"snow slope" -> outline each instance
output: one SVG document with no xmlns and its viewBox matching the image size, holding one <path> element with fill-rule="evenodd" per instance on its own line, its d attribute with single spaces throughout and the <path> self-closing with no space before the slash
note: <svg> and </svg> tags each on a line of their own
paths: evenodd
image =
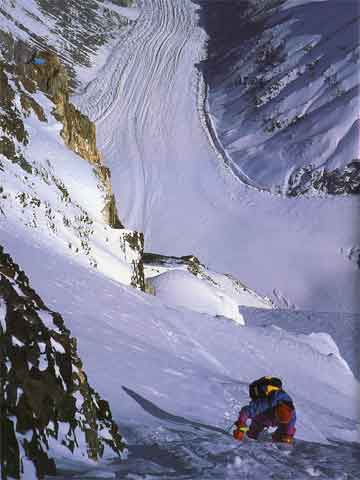
<svg viewBox="0 0 360 480">
<path fill-rule="evenodd" d="M 98 475 L 120 475 L 124 478 L 148 478 L 152 475 L 168 478 L 238 478 L 239 473 L 248 474 L 250 478 L 264 478 L 263 464 L 266 460 L 269 475 L 275 475 L 281 465 L 284 473 L 298 479 L 311 477 L 307 470 L 322 472 L 324 478 L 358 478 L 355 467 L 359 448 L 343 441 L 359 441 L 358 404 L 359 384 L 344 361 L 337 355 L 328 355 L 329 351 L 323 348 L 323 339 L 291 333 L 272 327 L 243 327 L 230 320 L 166 306 L 159 299 L 120 285 L 98 273 L 71 263 L 46 247 L 41 252 L 23 238 L 19 239 L 6 232 L 3 236 L 6 246 L 17 252 L 17 260 L 29 273 L 32 284 L 51 307 L 62 312 L 65 323 L 78 339 L 78 348 L 87 370 L 89 380 L 110 402 L 114 417 L 122 427 L 131 446 L 128 462 L 98 466 L 98 471 L 65 459 L 59 464 L 68 471 L 63 478 L 71 478 L 71 469 L 78 469 L 92 479 Z M 238 445 L 222 433 L 236 417 L 240 406 L 248 401 L 247 390 L 249 381 L 264 374 L 275 374 L 282 377 L 290 394 L 295 398 L 298 414 L 298 444 L 290 457 L 271 446 Z M 56 272 L 56 282 L 44 281 Z M 328 443 L 328 439 L 337 439 L 338 443 Z M 40 261 L 45 254 L 47 262 Z M 139 476 L 130 476 L 137 471 Z"/>
<path fill-rule="evenodd" d="M 97 124 L 100 148 L 113 173 L 114 191 L 118 200 L 120 216 L 128 227 L 145 232 L 145 249 L 171 255 L 194 254 L 211 269 L 232 274 L 263 295 L 284 299 L 283 305 L 295 305 L 300 308 L 349 312 L 359 311 L 356 294 L 359 269 L 342 253 L 359 245 L 359 234 L 354 224 L 360 199 L 353 197 L 329 198 L 284 198 L 247 187 L 228 168 L 217 150 L 211 146 L 210 137 L 203 114 L 204 92 L 202 77 L 196 66 L 204 57 L 206 34 L 198 24 L 197 6 L 189 0 L 142 0 L 139 4 L 141 13 L 129 36 L 121 39 L 111 53 L 105 66 L 83 95 L 75 97 L 76 102 Z"/>
<path fill-rule="evenodd" d="M 207 313 L 214 315 L 222 315 L 235 320 L 243 325 L 243 319 L 239 312 L 238 304 L 230 297 L 224 294 L 219 293 L 214 286 L 196 277 L 190 273 L 179 270 L 175 270 L 160 275 L 151 280 L 151 284 L 155 287 L 156 296 L 161 298 L 168 305 L 182 306 L 198 312 Z"/>
<path fill-rule="evenodd" d="M 280 327 L 289 332 L 300 334 L 309 334 L 323 343 L 327 353 L 331 353 L 335 355 L 341 354 L 348 364 L 358 379 L 360 379 L 360 328 L 359 330 L 360 319 L 360 315 L 345 314 L 330 312 L 317 312 L 301 311 L 277 310 L 275 315 L 271 312 L 264 309 L 240 307 L 240 311 L 246 324 L 250 326 L 267 326 L 271 325 Z"/>
<path fill-rule="evenodd" d="M 27 273 L 33 286 L 50 308 L 60 312 L 75 338 L 91 384 L 110 402 L 113 415 L 129 441 L 129 461 L 96 466 L 78 464 L 76 459 L 58 458 L 63 469 L 62 478 L 194 479 L 281 478 L 303 479 L 317 476 L 333 480 L 358 479 L 359 443 L 358 385 L 335 334 L 312 335 L 311 327 L 304 321 L 304 332 L 292 330 L 274 309 L 251 314 L 242 310 L 247 327 L 218 314 L 214 291 L 201 297 L 206 313 L 195 312 L 176 303 L 167 293 L 157 298 L 123 285 L 122 259 L 113 255 L 106 268 L 92 269 L 87 261 L 74 261 L 63 246 L 14 222 L 1 222 L 1 243 Z M 173 255 L 196 254 L 213 272 L 228 272 L 287 306 L 296 305 L 318 310 L 358 311 L 355 292 L 359 271 L 349 252 L 359 243 L 353 223 L 359 202 L 353 198 L 283 198 L 245 186 L 224 164 L 207 127 L 203 113 L 205 87 L 196 65 L 204 56 L 205 34 L 197 23 L 196 5 L 187 0 L 139 0 L 140 14 L 132 29 L 121 35 L 99 75 L 75 101 L 96 120 L 106 164 L 110 165 L 121 217 L 128 228 L 144 229 L 148 250 Z M 296 403 L 298 415 L 297 443 L 292 451 L 283 451 L 270 444 L 238 444 L 224 434 L 247 399 L 248 381 L 266 374 L 280 375 Z M 205 285 L 182 277 L 171 292 L 184 296 L 181 304 L 195 301 Z M 326 328 L 342 320 L 342 313 L 328 314 Z M 265 316 L 266 327 L 254 322 Z M 158 278 L 158 288 L 170 284 Z M 80 177 L 91 179 L 90 171 Z M 91 247 L 98 241 L 90 238 Z M 191 284 L 191 299 L 187 288 Z"/>
</svg>

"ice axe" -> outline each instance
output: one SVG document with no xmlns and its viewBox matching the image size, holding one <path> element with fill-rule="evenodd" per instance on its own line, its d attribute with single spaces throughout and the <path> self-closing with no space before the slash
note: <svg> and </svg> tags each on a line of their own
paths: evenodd
<svg viewBox="0 0 360 480">
<path fill-rule="evenodd" d="M 233 422 L 229 428 L 225 430 L 227 434 L 230 434 L 231 429 L 232 429 L 235 424 L 235 422 Z"/>
</svg>

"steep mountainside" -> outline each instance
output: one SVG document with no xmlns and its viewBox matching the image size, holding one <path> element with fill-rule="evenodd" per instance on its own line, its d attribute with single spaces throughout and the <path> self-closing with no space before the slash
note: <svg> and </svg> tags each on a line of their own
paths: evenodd
<svg viewBox="0 0 360 480">
<path fill-rule="evenodd" d="M 309 189 L 302 180 L 282 183 L 277 177 L 270 185 L 234 167 L 230 146 L 221 132 L 222 114 L 233 107 L 232 136 L 242 136 L 242 103 L 236 103 L 237 89 L 228 89 L 224 75 L 229 76 L 232 63 L 246 58 L 255 77 L 272 78 L 278 35 L 291 43 L 292 34 L 306 27 L 294 18 L 294 12 L 304 13 L 305 0 L 137 0 L 136 7 L 125 6 L 125 0 L 3 0 L 0 5 L 0 244 L 20 264 L 30 281 L 9 256 L 0 251 L 0 405 L 4 427 L 0 447 L 4 475 L 31 480 L 56 471 L 59 480 L 75 478 L 262 480 L 279 476 L 300 480 L 315 476 L 330 480 L 358 477 L 359 427 L 357 398 L 360 396 L 357 340 L 360 241 L 354 224 L 360 197 L 342 194 L 356 192 L 357 160 L 313 173 L 311 165 Z M 281 377 L 297 408 L 296 438 L 291 450 L 266 441 L 237 443 L 229 433 L 241 407 L 248 403 L 248 382 L 265 374 Z M 275 96 L 267 98 L 265 89 L 263 103 L 254 106 L 251 113 L 274 107 L 288 88 L 299 88 L 299 106 L 304 96 L 301 75 Z M 336 110 L 343 99 L 351 122 L 354 104 L 347 93 L 328 105 Z M 249 144 L 258 138 L 259 125 L 253 121 Z M 257 51 L 251 42 L 259 42 L 259 58 L 246 57 L 247 53 Z M 128 455 L 113 459 L 127 444 Z M 218 119 L 214 116 L 214 105 L 223 109 Z M 312 9 L 330 1 L 307 3 Z M 306 116 L 287 128 L 299 128 Z M 318 182 L 326 182 L 319 196 Z M 314 31 L 324 26 L 314 20 Z M 247 27 L 256 31 L 247 38 Z"/>
<path fill-rule="evenodd" d="M 78 84 L 80 71 L 85 67 L 87 80 L 89 76 L 88 69 L 92 64 L 96 54 L 104 47 L 115 39 L 121 30 L 129 24 L 129 20 L 124 14 L 128 13 L 125 7 L 132 5 L 134 0 L 118 0 L 114 3 L 102 0 L 89 0 L 82 2 L 71 0 L 56 2 L 49 0 L 2 0 L 0 7 L 0 48 L 9 57 L 15 57 L 15 61 L 21 61 L 22 55 L 20 51 L 14 52 L 12 46 L 12 37 L 19 39 L 37 49 L 42 49 L 46 45 L 58 54 L 63 62 L 71 69 L 74 82 Z"/>
<path fill-rule="evenodd" d="M 354 312 L 359 311 L 356 297 L 359 273 L 353 254 L 350 262 L 348 252 L 357 252 L 359 237 L 353 222 L 359 207 L 360 196 L 352 195 L 322 195 L 289 197 L 249 187 L 247 177 L 232 169 L 225 139 L 217 138 L 211 121 L 214 101 L 231 108 L 232 118 L 228 123 L 233 135 L 243 135 L 241 106 L 226 88 L 218 90 L 219 96 L 215 98 L 212 93 L 214 81 L 225 82 L 234 57 L 238 61 L 244 47 L 237 35 L 246 29 L 233 12 L 224 18 L 231 5 L 244 14 L 248 3 L 234 1 L 140 0 L 141 14 L 127 37 L 120 36 L 98 76 L 72 100 L 97 124 L 98 144 L 112 173 L 113 186 L 120 217 L 127 227 L 144 232 L 145 250 L 170 256 L 194 255 L 212 271 L 227 272 L 264 296 L 268 296 L 277 304 L 311 310 Z M 218 36 L 217 45 L 225 44 L 218 56 L 206 41 L 209 27 L 203 11 L 211 15 L 214 38 Z M 207 54 L 215 71 L 202 76 Z M 350 115 L 346 122 L 352 122 L 353 104 L 343 103 Z M 260 24 L 258 34 L 261 41 L 266 39 L 264 24 Z M 259 138 L 257 125 L 252 123 L 253 140 Z M 256 5 L 263 5 L 268 15 L 267 3 L 260 1 Z M 350 166 L 344 177 L 354 175 Z M 278 171 L 277 164 L 272 163 L 273 173 Z M 204 108 L 209 111 L 208 99 L 210 103 L 210 116 L 205 114 Z M 265 173 L 270 164 L 258 169 Z M 278 143 L 279 152 L 287 144 Z M 211 88 L 206 98 L 207 82 Z M 253 103 L 252 112 L 257 111 Z"/>
<path fill-rule="evenodd" d="M 117 425 L 113 422 L 108 404 L 90 387 L 80 359 L 77 353 L 76 341 L 65 326 L 61 315 L 47 308 L 41 299 L 31 287 L 25 274 L 0 247 L 0 440 L 1 450 L 0 467 L 2 480 L 9 478 L 32 478 L 35 470 L 37 478 L 43 478 L 45 474 L 56 474 L 56 467 L 52 455 L 64 448 L 75 455 L 87 457 L 95 460 L 103 456 L 104 450 L 109 447 L 118 455 L 124 447 Z"/>
<path fill-rule="evenodd" d="M 209 113 L 215 129 L 229 156 L 228 161 L 234 173 L 247 183 L 258 188 L 293 196 L 304 194 L 349 194 L 360 193 L 360 124 L 358 113 L 360 51 L 358 41 L 359 4 L 357 0 L 332 1 L 249 0 L 244 2 L 196 2 L 202 5 L 202 20 L 209 35 L 207 59 L 204 63 L 205 77 L 209 86 Z"/>
<path fill-rule="evenodd" d="M 55 54 L 43 50 L 37 52 L 20 42 L 12 41 L 15 57 L 22 55 L 22 63 L 0 61 L 0 88 L 2 99 L 2 107 L 0 111 L 0 152 L 1 212 L 10 228 L 25 228 L 26 232 L 42 241 L 50 241 L 57 248 L 81 262 L 108 272 L 113 277 L 141 288 L 145 288 L 141 260 L 143 241 L 141 234 L 124 229 L 118 217 L 111 185 L 110 172 L 104 163 L 96 145 L 95 125 L 69 102 L 70 87 L 67 72 Z M 122 267 L 114 270 L 112 258 L 118 259 Z"/>
<path fill-rule="evenodd" d="M 46 250 L 48 262 L 41 262 L 41 252 L 23 239 L 12 239 L 13 248 L 17 248 L 22 263 L 31 274 L 32 283 L 53 311 L 61 311 L 67 326 L 78 339 L 78 348 L 91 383 L 110 402 L 112 413 L 126 439 L 129 451 L 127 460 L 83 467 L 78 474 L 74 473 L 74 463 L 59 459 L 60 480 L 75 478 L 137 478 L 144 480 L 152 476 L 182 480 L 195 479 L 262 480 L 282 474 L 296 480 L 311 478 L 310 472 L 327 480 L 357 477 L 359 452 L 359 426 L 358 411 L 359 383 L 350 369 L 359 374 L 357 348 L 349 349 L 347 343 L 355 340 L 351 332 L 342 332 L 353 324 L 355 336 L 360 317 L 343 315 L 256 309 L 241 309 L 245 326 L 221 316 L 194 312 L 167 304 L 163 300 L 115 283 L 99 273 L 70 262 L 63 256 L 51 254 L 51 246 Z M 296 404 L 298 420 L 295 447 L 285 452 L 270 443 L 236 442 L 224 432 L 237 417 L 240 407 L 248 402 L 248 382 L 265 374 L 281 376 Z M 202 291 L 192 284 L 193 296 Z M 48 281 L 54 271 L 58 272 L 55 281 Z M 183 287 L 178 293 L 187 293 Z"/>
</svg>

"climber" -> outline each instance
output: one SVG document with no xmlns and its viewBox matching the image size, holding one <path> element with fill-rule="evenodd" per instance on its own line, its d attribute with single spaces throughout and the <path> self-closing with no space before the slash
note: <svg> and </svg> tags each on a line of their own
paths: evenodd
<svg viewBox="0 0 360 480">
<path fill-rule="evenodd" d="M 276 431 L 272 434 L 272 440 L 275 442 L 292 443 L 295 432 L 296 414 L 295 408 L 292 399 L 282 388 L 282 381 L 275 377 L 263 377 L 249 384 L 249 394 L 251 398 L 251 402 L 242 408 L 239 414 L 239 418 L 234 424 L 236 428 L 233 433 L 234 438 L 240 441 L 244 439 L 245 434 L 252 439 L 257 439 L 259 435 L 265 428 L 272 427 L 277 427 Z M 249 429 L 246 423 L 248 419 L 252 419 Z"/>
</svg>

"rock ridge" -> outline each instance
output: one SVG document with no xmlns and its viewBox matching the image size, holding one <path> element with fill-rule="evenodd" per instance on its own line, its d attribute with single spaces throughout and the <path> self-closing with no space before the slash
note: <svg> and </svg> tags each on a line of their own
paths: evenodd
<svg viewBox="0 0 360 480">
<path fill-rule="evenodd" d="M 0 245 L 0 401 L 1 467 L 2 479 L 26 477 L 30 462 L 35 469 L 38 478 L 43 478 L 47 474 L 56 475 L 56 466 L 51 454 L 51 446 L 61 445 L 71 453 L 76 453 L 94 460 L 100 459 L 108 447 L 116 454 L 120 454 L 125 446 L 116 424 L 113 420 L 109 406 L 89 384 L 80 359 L 77 353 L 76 341 L 65 326 L 60 314 L 49 309 L 31 287 L 27 276 L 4 250 Z"/>
</svg>

